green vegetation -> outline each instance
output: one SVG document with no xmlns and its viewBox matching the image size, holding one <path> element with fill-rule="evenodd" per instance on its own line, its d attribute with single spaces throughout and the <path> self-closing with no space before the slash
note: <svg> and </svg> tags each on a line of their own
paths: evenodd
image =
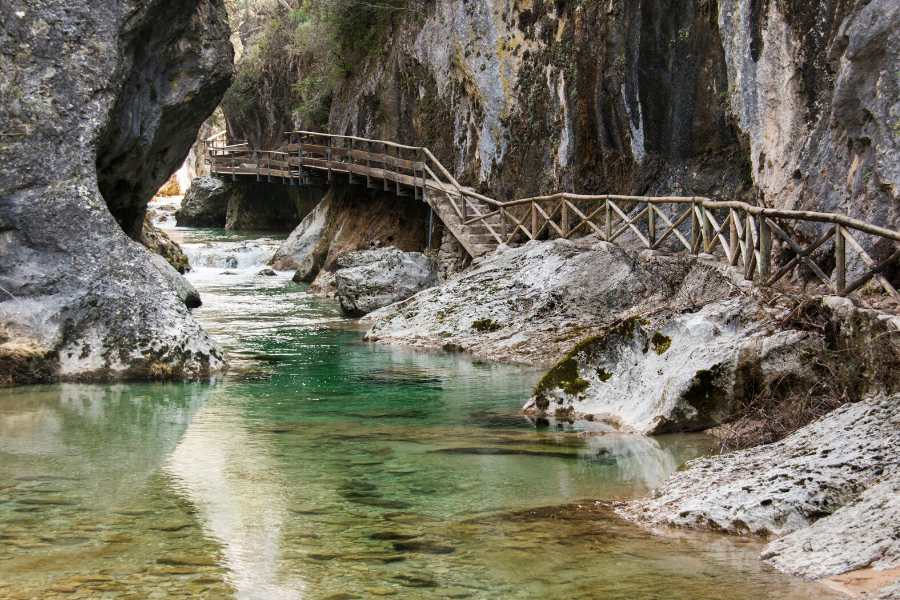
<svg viewBox="0 0 900 600">
<path fill-rule="evenodd" d="M 490 319 L 484 319 L 473 322 L 472 328 L 479 332 L 491 332 L 496 331 L 502 328 L 502 325 L 494 322 Z"/>
<path fill-rule="evenodd" d="M 350 76 L 365 59 L 379 51 L 395 15 L 407 9 L 403 0 L 230 0 L 227 4 L 232 28 L 236 33 L 239 51 L 235 81 L 223 99 L 222 109 L 230 116 L 243 115 L 261 107 L 277 106 L 306 127 L 326 130 L 333 89 L 340 78 Z"/>
<path fill-rule="evenodd" d="M 561 389 L 567 394 L 572 395 L 576 395 L 584 391 L 590 386 L 589 382 L 580 377 L 578 370 L 578 362 L 573 358 L 569 357 L 556 365 L 546 373 L 535 388 L 534 395 L 539 396 L 544 396 L 546 392 L 555 389 Z"/>
<path fill-rule="evenodd" d="M 651 339 L 651 342 L 654 348 L 654 350 L 658 355 L 662 355 L 670 348 L 671 344 L 671 340 L 669 337 L 665 336 L 658 332 L 655 332 Z"/>
</svg>

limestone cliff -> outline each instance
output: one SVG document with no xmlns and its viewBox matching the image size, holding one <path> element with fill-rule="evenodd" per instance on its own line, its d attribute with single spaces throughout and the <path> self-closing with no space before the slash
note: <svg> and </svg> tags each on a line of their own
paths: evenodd
<svg viewBox="0 0 900 600">
<path fill-rule="evenodd" d="M 743 194 L 771 206 L 841 212 L 882 222 L 898 223 L 900 128 L 898 62 L 900 50 L 900 6 L 892 0 L 829 0 L 825 2 L 650 0 L 588 3 L 567 1 L 438 0 L 424 16 L 411 17 L 393 27 L 385 52 L 367 60 L 334 94 L 329 131 L 428 144 L 471 185 L 486 187 L 497 197 L 521 197 L 552 189 L 589 192 L 706 194 L 722 197 Z"/>
<path fill-rule="evenodd" d="M 432 4 L 409 3 L 392 17 L 371 47 L 334 58 L 338 79 L 315 79 L 316 87 L 332 85 L 328 131 L 426 145 L 464 182 L 499 198 L 523 197 L 550 190 L 647 194 L 699 194 L 728 199 L 736 196 L 771 206 L 835 211 L 885 223 L 900 223 L 895 205 L 900 190 L 897 63 L 900 51 L 900 9 L 893 0 L 831 0 L 809 3 L 785 3 L 766 0 L 654 0 L 583 2 L 572 0 L 438 0 Z M 296 65 L 302 49 L 296 49 L 278 74 L 255 80 L 254 95 L 246 108 L 232 106 L 228 119 L 249 136 L 261 114 L 274 123 L 291 121 L 289 83 L 309 87 L 314 78 Z"/>
<path fill-rule="evenodd" d="M 13 0 L 0 5 L 0 133 L 0 320 L 3 345 L 29 349 L 27 361 L 16 353 L 15 369 L 3 367 L 5 384 L 54 379 L 196 376 L 216 370 L 224 364 L 223 352 L 190 316 L 170 283 L 155 266 L 148 251 L 138 243 L 148 201 L 183 161 L 203 120 L 214 110 L 232 78 L 232 51 L 225 12 L 220 0 L 191 0 L 177 3 L 149 0 L 58 2 Z"/>
</svg>

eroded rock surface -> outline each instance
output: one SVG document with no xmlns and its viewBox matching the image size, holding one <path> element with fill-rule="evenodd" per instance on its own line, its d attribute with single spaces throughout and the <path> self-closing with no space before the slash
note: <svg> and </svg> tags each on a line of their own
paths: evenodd
<svg viewBox="0 0 900 600">
<path fill-rule="evenodd" d="M 151 258 L 157 268 L 167 281 L 171 289 L 184 304 L 189 308 L 195 308 L 201 306 L 202 302 L 198 291 L 163 257 L 159 255 L 153 255 Z"/>
<path fill-rule="evenodd" d="M 218 0 L 197 0 L 175 3 L 152 0 L 131 0 L 112 4 L 101 2 L 13 2 L 3 4 L 0 45 L 17 51 L 0 54 L 0 131 L 15 135 L 0 144 L 0 318 L 5 330 L 4 344 L 29 349 L 27 365 L 16 369 L 7 381 L 17 383 L 65 378 L 186 377 L 210 373 L 224 366 L 224 353 L 189 315 L 181 299 L 167 292 L 167 281 L 154 264 L 149 251 L 138 243 L 148 201 L 183 161 L 201 123 L 212 112 L 232 80 L 232 51 L 224 5 Z"/>
<path fill-rule="evenodd" d="M 337 259 L 347 253 L 385 246 L 392 246 L 407 252 L 422 251 L 427 243 L 428 206 L 424 202 L 397 196 L 393 193 L 362 189 L 357 186 L 333 184 L 317 206 L 293 232 L 276 253 L 271 264 L 276 269 L 297 268 L 293 281 L 312 282 L 307 293 L 336 298 L 335 273 L 339 267 Z"/>
<path fill-rule="evenodd" d="M 740 293 L 740 288 L 719 264 L 685 256 L 671 256 L 629 251 L 591 236 L 573 241 L 530 242 L 518 248 L 504 247 L 476 261 L 471 269 L 435 288 L 419 294 L 409 302 L 381 309 L 363 318 L 372 325 L 365 338 L 384 342 L 465 350 L 483 358 L 549 366 L 563 358 L 579 341 L 598 334 L 621 318 L 656 310 L 668 302 L 672 311 L 695 309 L 706 303 Z"/>
<path fill-rule="evenodd" d="M 822 345 L 820 337 L 804 331 L 772 331 L 772 315 L 763 310 L 751 294 L 709 304 L 696 312 L 661 311 L 646 318 L 634 317 L 580 343 L 544 376 L 525 408 L 526 412 L 545 414 L 563 413 L 606 421 L 620 429 L 648 434 L 711 428 L 724 422 L 741 402 L 776 385 L 813 385 L 814 377 L 804 357 L 818 353 Z"/>
<path fill-rule="evenodd" d="M 178 244 L 169 238 L 165 232 L 154 226 L 149 213 L 145 219 L 142 232 L 141 233 L 140 242 L 152 252 L 162 257 L 176 270 L 181 274 L 191 271 L 191 267 L 188 259 Z"/>
<path fill-rule="evenodd" d="M 175 213 L 177 226 L 196 227 L 209 227 L 224 228 L 229 200 L 228 188 L 229 184 L 218 178 L 210 176 L 201 176 L 193 180 L 182 201 L 181 206 Z"/>
<path fill-rule="evenodd" d="M 288 238 L 278 249 L 269 264 L 276 270 L 298 270 L 295 281 L 312 282 L 324 262 L 326 252 L 313 253 L 319 243 L 325 230 L 331 204 L 330 200 L 319 203 L 290 234 Z"/>
<path fill-rule="evenodd" d="M 893 465 L 889 465 L 890 471 L 876 477 L 876 483 L 864 491 L 854 503 L 838 509 L 831 517 L 820 519 L 811 526 L 768 544 L 760 557 L 783 571 L 810 579 L 831 576 L 869 567 L 876 569 L 895 568 L 900 560 L 900 478 Z M 879 462 L 891 457 L 876 457 L 872 459 Z M 900 420 L 894 419 L 894 427 L 900 427 Z"/>
<path fill-rule="evenodd" d="M 619 510 L 622 515 L 648 525 L 706 529 L 723 532 L 773 537 L 798 532 L 768 546 L 762 555 L 784 570 L 816 577 L 859 568 L 862 561 L 875 562 L 879 557 L 896 555 L 897 547 L 890 533 L 897 530 L 896 502 L 889 491 L 897 479 L 900 457 L 900 396 L 875 398 L 844 406 L 777 443 L 725 455 L 695 459 L 648 496 Z M 877 543 L 854 559 L 849 556 L 866 540 Z M 830 556 L 836 545 L 847 543 L 839 556 Z M 869 510 L 865 521 L 856 517 Z"/>
<path fill-rule="evenodd" d="M 393 247 L 354 252 L 343 255 L 337 261 L 340 268 L 335 275 L 335 282 L 342 311 L 349 316 L 361 316 L 383 307 L 408 298 L 421 291 L 436 286 L 440 280 L 435 261 L 421 253 L 408 253 Z"/>
</svg>

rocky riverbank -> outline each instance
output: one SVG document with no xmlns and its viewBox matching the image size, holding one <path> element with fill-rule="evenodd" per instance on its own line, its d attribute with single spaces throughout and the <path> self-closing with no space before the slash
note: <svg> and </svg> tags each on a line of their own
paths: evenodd
<svg viewBox="0 0 900 600">
<path fill-rule="evenodd" d="M 623 431 L 647 434 L 713 428 L 717 434 L 734 427 L 736 417 L 762 399 L 792 414 L 795 432 L 781 441 L 726 455 L 693 460 L 647 498 L 618 507 L 619 514 L 651 527 L 689 528 L 772 538 L 761 557 L 785 572 L 814 580 L 863 569 L 888 569 L 900 565 L 898 491 L 900 487 L 900 404 L 895 373 L 900 360 L 900 319 L 886 313 L 859 308 L 852 300 L 837 297 L 799 298 L 751 285 L 738 273 L 709 256 L 667 255 L 612 246 L 591 236 L 573 241 L 532 242 L 517 248 L 505 248 L 476 260 L 472 268 L 447 282 L 363 317 L 371 326 L 364 338 L 370 341 L 468 351 L 485 359 L 553 366 L 538 385 L 524 410 L 552 420 L 602 421 Z M 851 590 L 873 591 L 876 578 Z M 816 417 L 844 404 L 817 421 Z"/>
<path fill-rule="evenodd" d="M 203 376 L 224 367 L 224 352 L 191 317 L 169 278 L 157 269 L 151 254 L 140 242 L 148 202 L 184 160 L 203 121 L 212 113 L 233 78 L 233 57 L 227 16 L 220 0 L 195 0 L 173 3 L 150 0 L 130 0 L 112 5 L 94 0 L 61 7 L 53 2 L 18 3 L 3 11 L 0 46 L 17 49 L 0 57 L 0 132 L 0 315 L 0 385 L 69 379 L 173 378 Z"/>
<path fill-rule="evenodd" d="M 760 558 L 785 572 L 809 579 L 825 578 L 863 569 L 887 570 L 900 568 L 900 426 L 900 396 L 880 396 L 844 406 L 777 443 L 725 455 L 692 460 L 646 498 L 619 506 L 618 514 L 647 526 L 704 529 L 732 534 L 746 534 L 774 538 L 763 550 Z M 900 581 L 900 570 L 893 576 Z"/>
<path fill-rule="evenodd" d="M 590 236 L 573 241 L 532 242 L 517 248 L 503 248 L 476 261 L 471 269 L 435 288 L 367 315 L 362 321 L 371 325 L 364 338 L 370 341 L 466 351 L 489 360 L 551 366 L 524 409 L 542 417 L 598 419 L 625 431 L 645 433 L 708 429 L 726 423 L 737 412 L 763 397 L 778 401 L 800 393 L 859 400 L 875 392 L 896 390 L 894 367 L 900 363 L 900 353 L 895 343 L 900 333 L 900 319 L 877 311 L 859 309 L 851 300 L 840 298 L 800 299 L 749 284 L 738 272 L 711 257 L 627 250 Z M 794 430 L 819 415 L 810 413 Z M 835 378 L 843 382 L 840 391 L 833 386 Z"/>
</svg>

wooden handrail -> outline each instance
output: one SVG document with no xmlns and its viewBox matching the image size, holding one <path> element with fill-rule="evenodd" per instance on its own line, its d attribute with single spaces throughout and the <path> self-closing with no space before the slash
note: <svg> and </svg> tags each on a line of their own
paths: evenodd
<svg viewBox="0 0 900 600">
<path fill-rule="evenodd" d="M 438 191 L 446 195 L 459 224 L 444 223 L 471 256 L 475 256 L 476 248 L 466 237 L 465 228 L 482 223 L 499 244 L 513 242 L 520 233 L 527 239 L 537 239 L 546 234 L 569 238 L 585 230 L 593 231 L 608 243 L 629 232 L 645 247 L 656 250 L 666 241 L 683 246 L 690 252 L 714 253 L 720 245 L 730 266 L 743 263 L 744 277 L 751 280 L 758 271 L 761 284 L 772 285 L 803 263 L 838 295 L 848 295 L 874 278 L 899 305 L 900 295 L 883 275 L 883 271 L 900 260 L 900 250 L 880 262 L 870 257 L 852 234 L 853 230 L 900 243 L 899 232 L 839 214 L 760 207 L 738 201 L 717 201 L 706 197 L 666 196 L 588 195 L 565 192 L 508 201 L 498 201 L 463 187 L 427 147 L 399 144 L 391 141 L 307 131 L 293 131 L 286 134 L 300 136 L 301 142 L 288 152 L 250 150 L 246 141 L 220 146 L 217 141 L 224 131 L 204 141 L 216 157 L 209 159 L 214 171 L 232 175 L 260 175 L 260 156 L 266 154 L 265 173 L 292 183 L 300 177 L 290 163 L 291 151 L 300 155 L 295 167 L 327 171 L 330 180 L 332 171 L 369 178 L 370 160 L 384 168 L 371 168 L 371 177 L 384 179 L 386 191 L 390 182 L 400 194 L 401 185 Z M 792 228 L 775 220 L 825 223 L 833 226 L 805 248 L 791 237 Z M 833 238 L 835 259 L 834 282 L 812 258 L 813 253 Z M 847 249 L 854 250 L 868 269 L 854 282 L 846 282 Z M 772 274 L 772 235 L 795 255 Z M 310 150 L 312 155 L 323 154 L 323 159 L 304 155 L 303 137 L 325 139 L 325 153 Z M 658 205 L 688 205 L 687 210 L 677 209 L 671 220 Z M 352 144 L 343 152 L 332 152 L 335 140 L 348 140 Z M 413 152 L 426 161 L 402 159 L 401 151 Z M 583 212 L 574 202 L 603 203 Z M 370 144 L 382 144 L 384 151 L 368 157 Z M 475 200 L 494 208 L 484 213 L 466 198 Z M 691 233 L 690 241 L 679 230 L 689 218 Z M 353 148 L 352 142 L 367 144 L 365 154 Z M 520 205 L 529 207 L 517 216 L 509 210 Z M 714 211 L 727 211 L 727 216 L 720 224 L 716 215 Z M 500 234 L 488 219 L 500 218 Z M 269 160 L 274 156 L 289 156 L 289 161 Z M 253 173 L 247 172 L 245 165 L 257 163 Z M 631 203 L 628 212 L 615 203 Z M 396 156 L 389 155 L 387 148 L 397 149 Z M 400 171 L 413 171 L 412 178 Z M 540 206 L 551 202 L 546 211 Z M 514 225 L 509 234 L 507 224 Z"/>
</svg>

